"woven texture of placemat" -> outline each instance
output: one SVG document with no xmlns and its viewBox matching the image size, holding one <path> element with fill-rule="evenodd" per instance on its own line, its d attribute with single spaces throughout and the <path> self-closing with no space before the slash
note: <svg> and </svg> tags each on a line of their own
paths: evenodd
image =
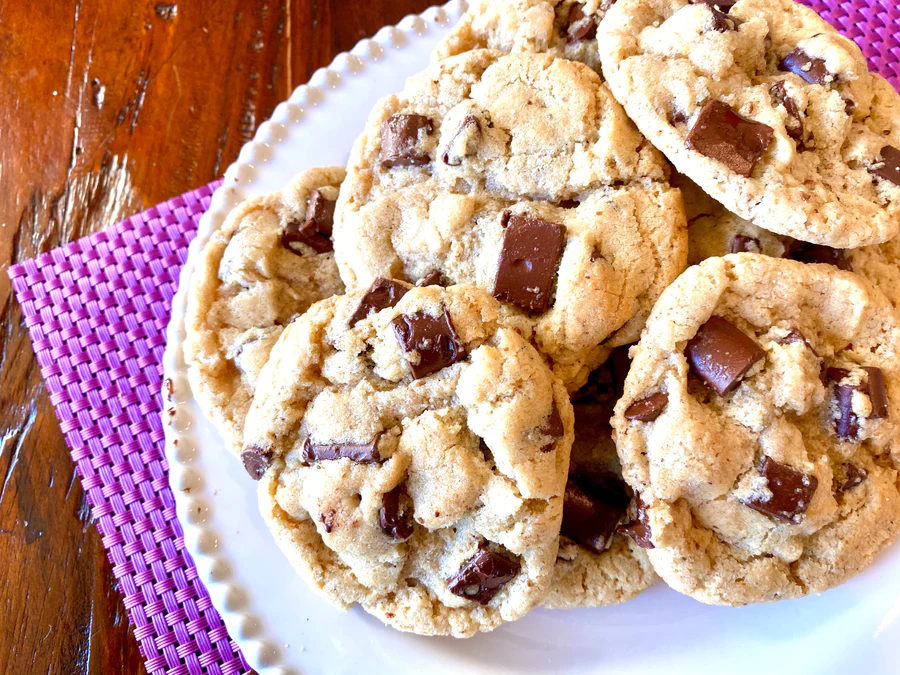
<svg viewBox="0 0 900 675">
<path fill-rule="evenodd" d="M 8 269 L 51 398 L 114 571 L 148 671 L 154 675 L 214 675 L 251 672 L 216 611 L 186 549 L 168 480 L 161 418 L 162 352 L 178 276 L 202 214 L 208 207 L 216 182 L 157 206 L 97 234 Z M 807 0 L 810 5 L 861 46 L 875 70 L 900 86 L 900 11 L 893 0 L 857 0 L 850 2 Z"/>
</svg>

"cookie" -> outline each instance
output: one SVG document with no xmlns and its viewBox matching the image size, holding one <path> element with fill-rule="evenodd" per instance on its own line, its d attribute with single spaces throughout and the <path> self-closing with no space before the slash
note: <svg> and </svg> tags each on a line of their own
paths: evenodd
<svg viewBox="0 0 900 675">
<path fill-rule="evenodd" d="M 637 494 L 630 531 L 647 549 L 655 570 L 670 586 L 703 602 L 730 605 L 766 602 L 823 592 L 862 571 L 894 538 L 900 525 L 898 421 L 900 417 L 900 324 L 887 298 L 860 277 L 828 265 L 813 265 L 744 252 L 707 260 L 687 270 L 661 297 L 646 325 L 613 420 L 614 434 L 626 481 Z"/>
<path fill-rule="evenodd" d="M 317 301 L 344 291 L 334 259 L 330 237 L 335 201 L 346 171 L 338 167 L 311 169 L 301 174 L 284 190 L 263 198 L 251 200 L 237 207 L 204 246 L 192 275 L 188 298 L 184 349 L 192 391 L 203 410 L 220 431 L 230 449 L 239 453 L 244 422 L 261 369 L 285 325 Z"/>
<path fill-rule="evenodd" d="M 508 52 L 523 52 L 548 53 L 558 57 L 584 63 L 599 73 L 600 63 L 596 39 L 598 25 L 615 0 L 590 0 L 584 3 L 573 0 L 473 0 L 454 30 L 438 45 L 431 58 L 435 61 L 477 49 L 492 49 Z"/>
<path fill-rule="evenodd" d="M 628 346 L 615 349 L 608 362 L 592 373 L 587 385 L 572 396 L 575 419 L 575 433 L 565 497 L 559 550 L 550 591 L 541 603 L 543 607 L 551 609 L 604 606 L 622 603 L 634 598 L 658 580 L 646 553 L 633 539 L 616 530 L 626 524 L 628 507 L 632 497 L 631 492 L 622 479 L 622 472 L 611 433 L 610 421 L 628 369 Z"/>
<path fill-rule="evenodd" d="M 347 608 L 356 603 L 396 629 L 429 635 L 469 636 L 524 616 L 546 593 L 553 574 L 573 430 L 573 412 L 565 389 L 529 342 L 527 323 L 507 313 L 501 304 L 479 289 L 465 286 L 420 288 L 381 279 L 369 289 L 320 302 L 286 328 L 260 378 L 245 432 L 244 461 L 252 476 L 262 478 L 258 494 L 262 513 L 276 540 L 301 575 L 337 607 Z"/>
<path fill-rule="evenodd" d="M 856 249 L 839 249 L 797 241 L 792 238 L 768 232 L 733 214 L 703 193 L 698 186 L 683 178 L 678 182 L 684 196 L 686 214 L 689 220 L 689 264 L 696 264 L 710 257 L 744 252 L 757 253 L 779 258 L 783 257 L 814 264 L 830 264 L 840 269 L 858 273 L 884 293 L 896 310 L 900 308 L 900 238 L 895 238 L 884 244 L 868 246 Z"/>
<path fill-rule="evenodd" d="M 410 80 L 406 92 L 379 103 L 353 151 L 338 209 L 334 238 L 339 269 L 348 288 L 365 287 L 378 277 L 398 278 L 417 283 L 476 284 L 532 320 L 539 349 L 551 360 L 554 370 L 572 390 L 580 386 L 613 346 L 634 342 L 655 299 L 686 265 L 686 234 L 680 193 L 668 185 L 663 160 L 638 134 L 595 73 L 584 65 L 541 54 L 507 54 L 481 50 L 446 59 Z M 418 135 L 405 136 L 397 129 L 417 119 Z"/>
<path fill-rule="evenodd" d="M 869 72 L 861 50 L 809 9 L 788 0 L 740 0 L 726 5 L 684 0 L 619 0 L 609 11 L 599 29 L 598 41 L 604 72 L 613 91 L 644 134 L 686 175 L 732 212 L 764 229 L 803 241 L 838 248 L 852 248 L 883 243 L 897 236 L 900 225 L 900 97 L 886 80 Z"/>
</svg>

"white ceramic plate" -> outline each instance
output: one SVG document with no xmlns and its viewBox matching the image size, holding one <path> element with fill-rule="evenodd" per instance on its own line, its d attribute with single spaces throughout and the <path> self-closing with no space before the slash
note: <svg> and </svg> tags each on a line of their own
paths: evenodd
<svg viewBox="0 0 900 675">
<path fill-rule="evenodd" d="M 659 585 L 630 603 L 618 607 L 562 612 L 536 611 L 520 621 L 466 641 L 418 637 L 393 631 L 360 610 L 339 612 L 308 589 L 295 574 L 269 534 L 257 509 L 255 486 L 191 397 L 183 357 L 185 293 L 199 250 L 238 202 L 282 188 L 298 171 L 315 166 L 344 164 L 372 106 L 381 96 L 402 90 L 405 78 L 423 69 L 433 48 L 463 12 L 460 0 L 384 29 L 319 71 L 266 121 L 227 172 L 193 243 L 174 304 L 163 368 L 174 384 L 174 399 L 166 403 L 166 443 L 172 485 L 188 549 L 232 637 L 240 644 L 248 661 L 262 675 L 297 673 L 461 673 L 491 671 L 498 673 L 718 673 L 757 675 L 762 672 L 797 675 L 862 672 L 898 672 L 900 651 L 900 547 L 894 547 L 858 578 L 824 595 L 776 604 L 736 609 L 705 606 Z"/>
</svg>

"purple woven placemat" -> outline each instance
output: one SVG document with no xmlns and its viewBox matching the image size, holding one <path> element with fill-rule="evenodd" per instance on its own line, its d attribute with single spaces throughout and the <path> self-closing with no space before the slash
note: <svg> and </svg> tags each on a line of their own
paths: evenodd
<svg viewBox="0 0 900 675">
<path fill-rule="evenodd" d="M 219 181 L 162 204 L 92 236 L 8 269 L 49 393 L 112 564 L 148 671 L 154 675 L 182 675 L 252 673 L 236 644 L 230 638 L 186 549 L 168 480 L 160 412 L 161 362 L 171 303 L 188 245 Z M 900 86 L 900 10 L 893 0 L 855 0 L 851 2 L 807 0 L 808 4 L 861 45 L 873 68 Z"/>
</svg>

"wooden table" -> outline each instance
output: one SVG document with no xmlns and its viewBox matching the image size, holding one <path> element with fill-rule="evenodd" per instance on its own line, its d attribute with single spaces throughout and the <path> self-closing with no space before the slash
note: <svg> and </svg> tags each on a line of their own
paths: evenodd
<svg viewBox="0 0 900 675">
<path fill-rule="evenodd" d="M 151 0 L 53 0 L 35 3 L 0 0 L 0 371 L 0 673 L 77 675 L 145 672 L 112 572 L 89 512 L 44 386 L 6 274 L 7 266 L 85 236 L 152 205 L 218 178 L 277 104 L 335 56 L 376 31 L 432 4 L 429 0 L 190 0 L 165 5 Z"/>
</svg>

